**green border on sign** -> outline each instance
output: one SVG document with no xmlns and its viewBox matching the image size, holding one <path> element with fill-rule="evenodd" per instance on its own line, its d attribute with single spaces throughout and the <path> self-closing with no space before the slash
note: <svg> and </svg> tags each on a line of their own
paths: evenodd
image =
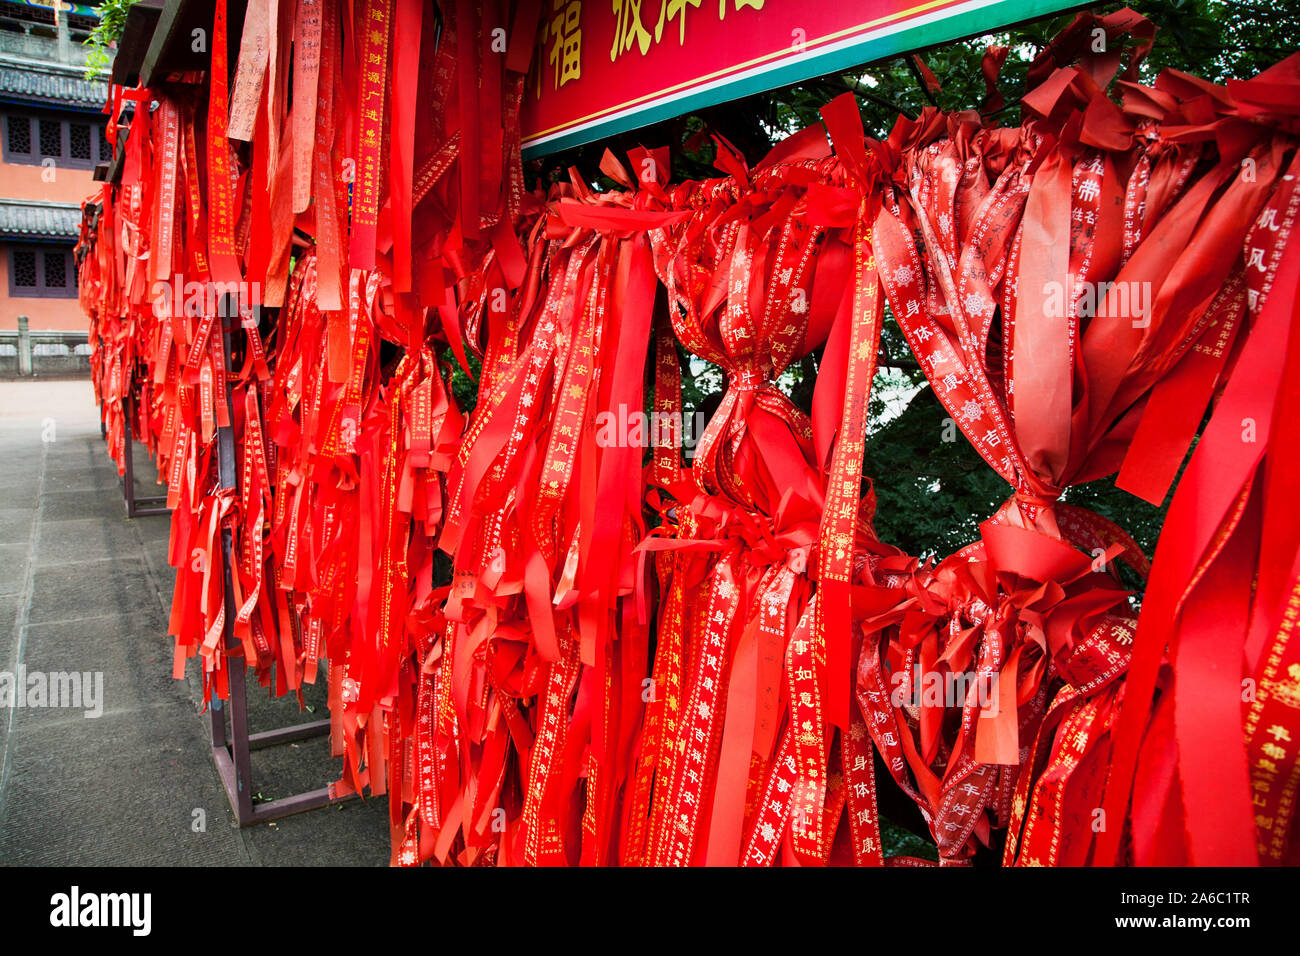
<svg viewBox="0 0 1300 956">
<path fill-rule="evenodd" d="M 543 143 L 523 145 L 522 159 L 539 158 L 688 113 L 693 110 L 768 91 L 816 77 L 967 37 L 995 31 L 1019 23 L 1078 8 L 1078 3 L 1062 4 L 1061 0 L 1009 0 L 984 7 L 954 14 L 939 21 L 913 27 L 881 37 L 866 37 L 859 43 L 733 81 L 716 88 L 687 94 L 669 102 L 653 102 L 632 114 L 595 121 Z"/>
</svg>

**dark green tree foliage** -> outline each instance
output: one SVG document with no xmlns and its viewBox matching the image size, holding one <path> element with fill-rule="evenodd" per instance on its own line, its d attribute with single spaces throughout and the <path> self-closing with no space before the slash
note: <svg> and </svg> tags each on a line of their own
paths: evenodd
<svg viewBox="0 0 1300 956">
<path fill-rule="evenodd" d="M 891 419 L 872 435 L 866 450 L 864 473 L 872 478 L 877 497 L 876 531 L 879 537 L 913 555 L 943 558 L 977 538 L 979 522 L 991 516 L 1008 495 L 1007 484 L 985 463 L 955 427 L 946 423 L 948 415 L 927 384 L 909 401 L 903 413 Z M 885 401 L 873 394 L 871 412 L 878 417 Z"/>
<path fill-rule="evenodd" d="M 477 385 L 481 370 L 481 362 L 478 356 L 469 351 L 466 356 L 468 361 L 470 374 L 466 374 L 452 354 L 450 349 L 446 349 L 443 354 L 452 364 L 452 372 L 451 385 L 454 398 L 459 408 L 467 414 L 473 410 L 477 401 Z"/>
<path fill-rule="evenodd" d="M 137 0 L 103 0 L 99 5 L 99 23 L 83 43 L 88 49 L 84 78 L 88 80 L 99 79 L 102 71 L 106 71 L 111 67 L 114 48 L 121 37 L 126 25 L 126 15 Z"/>
</svg>

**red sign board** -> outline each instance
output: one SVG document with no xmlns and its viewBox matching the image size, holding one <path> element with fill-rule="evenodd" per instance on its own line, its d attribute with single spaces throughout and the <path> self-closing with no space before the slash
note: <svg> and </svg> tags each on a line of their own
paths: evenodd
<svg viewBox="0 0 1300 956">
<path fill-rule="evenodd" d="M 1065 0 L 702 0 L 544 0 L 534 63 L 523 106 L 524 157 L 547 154 L 714 104 L 1041 16 L 1074 5 Z"/>
</svg>

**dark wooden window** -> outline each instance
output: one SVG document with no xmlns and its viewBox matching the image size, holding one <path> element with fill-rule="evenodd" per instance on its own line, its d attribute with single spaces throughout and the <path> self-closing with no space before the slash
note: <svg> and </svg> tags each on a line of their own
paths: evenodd
<svg viewBox="0 0 1300 956">
<path fill-rule="evenodd" d="M 90 169 L 98 163 L 112 160 L 101 121 L 75 115 L 9 113 L 4 117 L 3 130 L 4 135 L 3 154 L 5 162 L 38 165 L 53 159 L 55 167 Z"/>
<path fill-rule="evenodd" d="M 9 263 L 9 293 L 11 297 L 57 298 L 72 298 L 77 296 L 77 277 L 72 248 L 60 245 L 42 246 L 11 246 L 8 251 Z"/>
<path fill-rule="evenodd" d="M 30 155 L 32 151 L 30 117 L 10 115 L 6 117 L 6 152 Z"/>
<path fill-rule="evenodd" d="M 90 161 L 94 158 L 92 152 L 91 127 L 89 123 L 81 123 L 69 121 L 68 126 L 68 149 L 70 158 Z"/>
<path fill-rule="evenodd" d="M 63 136 L 64 127 L 62 121 L 55 119 L 42 119 L 36 120 L 39 132 L 39 146 L 41 156 L 59 159 L 64 158 L 66 151 Z"/>
</svg>

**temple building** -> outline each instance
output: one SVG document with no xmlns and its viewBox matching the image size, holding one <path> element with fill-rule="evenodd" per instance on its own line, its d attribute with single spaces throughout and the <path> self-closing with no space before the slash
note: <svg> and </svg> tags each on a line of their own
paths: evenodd
<svg viewBox="0 0 1300 956">
<path fill-rule="evenodd" d="M 85 319 L 77 303 L 77 280 L 73 252 L 81 220 L 80 203 L 97 189 L 92 177 L 94 166 L 111 158 L 105 134 L 106 75 L 87 80 L 85 40 L 98 22 L 97 8 L 64 0 L 6 0 L 0 3 L 0 331 L 17 329 L 17 316 L 26 315 L 31 330 L 84 331 Z"/>
</svg>

